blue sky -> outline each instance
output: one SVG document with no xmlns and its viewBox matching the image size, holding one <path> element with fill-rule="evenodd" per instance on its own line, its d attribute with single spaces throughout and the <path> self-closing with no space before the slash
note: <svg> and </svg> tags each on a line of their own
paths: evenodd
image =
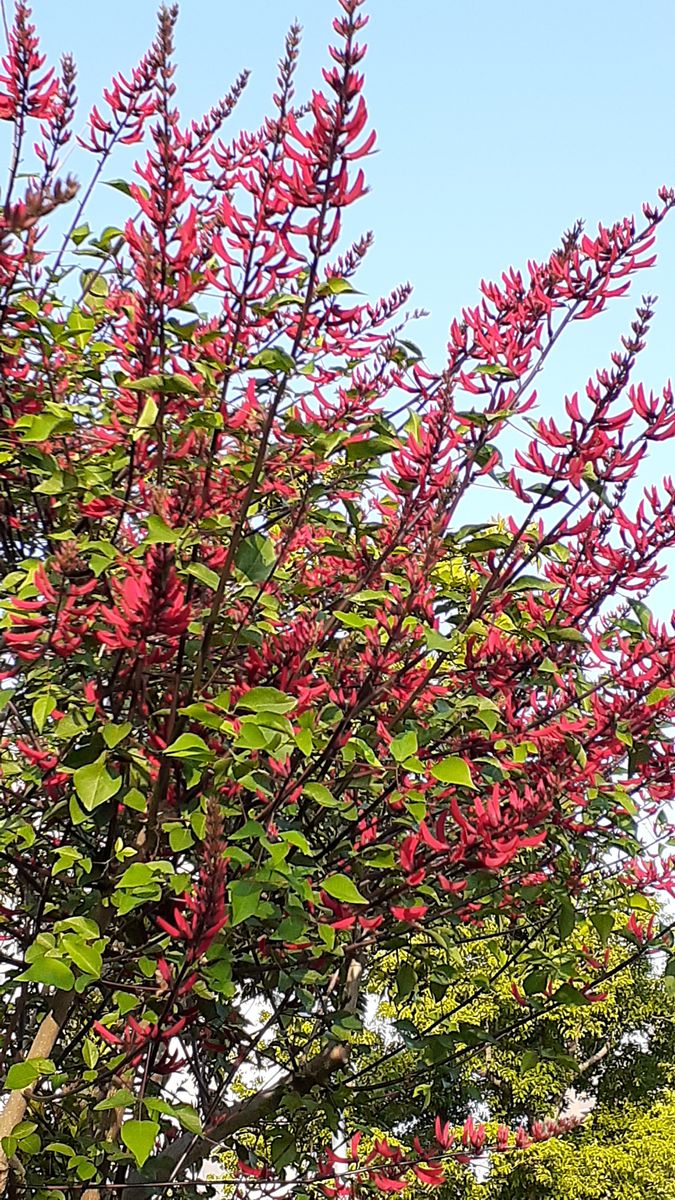
<svg viewBox="0 0 675 1200">
<path fill-rule="evenodd" d="M 516 0 L 509 4 L 487 0 L 369 0 L 367 93 L 372 120 L 379 133 L 378 152 L 367 164 L 371 193 L 354 212 L 350 232 L 374 228 L 376 243 L 360 283 L 373 296 L 406 279 L 413 282 L 415 303 L 432 311 L 430 318 L 413 332 L 434 365 L 441 365 L 448 319 L 476 298 L 479 280 L 546 254 L 576 217 L 585 217 L 589 227 L 637 211 L 662 182 L 675 184 L 675 4 L 667 0 L 637 6 L 633 0 Z M 178 31 L 178 83 L 184 116 L 193 117 L 212 104 L 244 65 L 254 75 L 232 125 L 256 125 L 265 113 L 286 28 L 296 16 L 304 27 L 299 96 L 319 81 L 336 0 L 183 0 Z M 83 115 L 113 73 L 134 63 L 154 34 L 156 0 L 34 0 L 34 16 L 50 56 L 71 49 L 79 65 Z M 554 411 L 564 390 L 582 389 L 589 371 L 602 364 L 631 318 L 631 300 L 621 300 L 600 320 L 577 325 L 552 360 L 539 396 L 544 409 Z M 662 297 L 641 372 L 646 383 L 657 387 L 672 373 L 675 354 L 675 216 L 660 234 L 660 264 L 638 286 Z M 92 225 L 114 219 L 118 194 L 103 188 L 89 213 Z M 671 453 L 664 452 L 642 478 L 669 468 Z M 76 154 L 70 165 L 83 171 Z"/>
<path fill-rule="evenodd" d="M 355 222 L 375 229 L 377 241 L 364 283 L 375 292 L 406 278 L 414 282 L 416 301 L 433 311 L 421 338 L 435 355 L 441 352 L 449 316 L 475 298 L 478 280 L 531 256 L 544 256 L 575 217 L 584 216 L 590 225 L 635 211 L 661 182 L 675 183 L 675 7 L 670 0 L 654 0 L 644 7 L 625 0 L 517 0 L 509 5 L 491 0 L 369 0 L 368 55 L 366 62 L 368 102 L 379 135 L 378 152 L 367 165 L 372 191 L 355 215 Z M 254 76 L 234 121 L 255 124 L 264 115 L 285 30 L 295 16 L 305 27 L 299 93 L 318 81 L 336 3 L 330 0 L 183 0 L 178 35 L 179 84 L 183 110 L 190 117 L 212 104 L 243 65 L 251 68 Z M 83 113 L 115 70 L 133 64 L 154 34 L 156 1 L 34 0 L 34 15 L 50 55 L 72 49 L 79 66 Z M 663 271 L 653 272 L 647 283 L 664 297 L 649 360 L 655 379 L 667 368 L 675 314 L 675 227 L 662 234 Z M 593 345 L 610 348 L 613 331 L 629 316 L 625 303 L 620 318 L 593 334 Z"/>
</svg>

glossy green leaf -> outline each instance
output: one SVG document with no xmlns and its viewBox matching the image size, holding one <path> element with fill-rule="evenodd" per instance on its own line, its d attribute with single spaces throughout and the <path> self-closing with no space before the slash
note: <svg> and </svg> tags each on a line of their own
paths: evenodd
<svg viewBox="0 0 675 1200">
<path fill-rule="evenodd" d="M 80 970 L 96 978 L 101 976 L 103 962 L 101 952 L 96 947 L 73 935 L 66 935 L 62 940 L 61 944 L 71 960 Z"/>
<path fill-rule="evenodd" d="M 186 573 L 192 576 L 212 590 L 216 590 L 219 584 L 220 577 L 214 570 L 201 563 L 190 563 L 186 569 Z"/>
<path fill-rule="evenodd" d="M 180 530 L 171 527 L 159 516 L 155 514 L 151 514 L 147 519 L 147 529 L 146 542 L 150 544 L 172 544 L 177 542 L 180 536 Z"/>
<path fill-rule="evenodd" d="M 310 782 L 304 785 L 303 792 L 318 804 L 324 807 L 338 807 L 339 803 L 328 789 L 322 784 L 315 782 Z"/>
<path fill-rule="evenodd" d="M 598 911 L 591 914 L 590 920 L 604 944 L 606 944 L 614 926 L 614 918 L 612 913 L 607 911 Z"/>
<path fill-rule="evenodd" d="M 22 1062 L 14 1064 L 8 1070 L 3 1086 L 6 1090 L 22 1090 L 30 1086 L 44 1074 L 51 1073 L 53 1066 L 50 1060 L 37 1058 L 35 1059 L 28 1059 Z M 48 1070 L 44 1070 L 46 1063 Z"/>
<path fill-rule="evenodd" d="M 561 902 L 557 918 L 557 927 L 561 938 L 566 939 L 571 935 L 576 925 L 577 916 L 576 911 L 570 900 L 565 899 Z"/>
<path fill-rule="evenodd" d="M 236 926 L 244 922 L 250 917 L 257 913 L 260 903 L 260 888 L 254 882 L 246 880 L 239 880 L 232 883 L 229 890 L 232 908 L 232 915 L 231 922 L 232 926 Z"/>
<path fill-rule="evenodd" d="M 130 1150 L 139 1168 L 143 1166 L 152 1153 L 160 1128 L 159 1123 L 151 1120 L 128 1120 L 122 1125 L 121 1134 L 122 1143 Z"/>
<path fill-rule="evenodd" d="M 182 734 L 163 751 L 166 756 L 174 757 L 187 762 L 206 762 L 214 757 L 205 742 L 199 735 L 191 734 Z"/>
<path fill-rule="evenodd" d="M 390 743 L 390 751 L 395 760 L 400 763 L 416 754 L 418 747 L 417 733 L 413 731 L 409 731 L 399 735 Z"/>
<path fill-rule="evenodd" d="M 450 784 L 470 788 L 475 787 L 469 767 L 463 759 L 457 756 L 450 756 L 431 766 L 431 774 L 435 779 L 444 784 Z"/>
<path fill-rule="evenodd" d="M 397 992 L 400 999 L 405 999 L 413 992 L 417 984 L 417 976 L 414 968 L 410 962 L 404 962 L 399 968 L 396 975 L 396 982 Z"/>
<path fill-rule="evenodd" d="M 341 902 L 349 904 L 364 904 L 369 903 L 360 892 L 352 880 L 347 876 L 341 873 L 328 876 L 322 883 L 322 889 L 331 897 Z"/>
<path fill-rule="evenodd" d="M 133 1106 L 136 1102 L 137 1098 L 128 1088 L 123 1088 L 117 1090 L 96 1105 L 93 1111 L 103 1111 L 129 1107 Z"/>
<path fill-rule="evenodd" d="M 59 990 L 70 991 L 74 987 L 75 977 L 70 967 L 60 958 L 44 956 L 35 960 L 27 971 L 18 977 L 19 979 L 42 984 Z"/>
<path fill-rule="evenodd" d="M 294 360 L 285 352 L 279 349 L 267 349 L 262 351 L 254 357 L 251 364 L 253 368 L 262 368 L 272 372 L 277 372 L 290 373 L 294 368 Z"/>
<path fill-rule="evenodd" d="M 137 423 L 137 429 L 144 430 L 151 428 L 155 423 L 157 419 L 159 410 L 157 403 L 152 397 L 148 397 L 145 402 Z"/>
<path fill-rule="evenodd" d="M 254 711 L 263 711 L 267 710 L 271 712 L 284 713 L 289 712 L 295 708 L 297 704 L 295 698 L 273 687 L 254 687 L 245 693 L 238 701 L 236 707 Z"/>
<path fill-rule="evenodd" d="M 122 780 L 113 778 L 108 772 L 103 758 L 80 768 L 74 772 L 73 781 L 78 798 L 86 811 L 91 812 L 101 805 L 115 796 L 122 786 Z"/>
<path fill-rule="evenodd" d="M 554 1000 L 561 1005 L 570 1006 L 588 1006 L 591 1002 L 587 997 L 573 985 L 567 983 L 560 986 L 554 994 Z"/>
<path fill-rule="evenodd" d="M 242 540 L 235 557 L 236 568 L 241 572 L 253 583 L 259 583 L 268 579 L 271 574 L 275 564 L 276 556 L 273 543 L 262 534 L 252 534 Z"/>
<path fill-rule="evenodd" d="M 33 704 L 32 709 L 32 716 L 33 722 L 40 733 L 43 731 L 47 719 L 56 707 L 56 702 L 55 698 L 49 695 L 42 695 L 37 698 Z"/>
</svg>

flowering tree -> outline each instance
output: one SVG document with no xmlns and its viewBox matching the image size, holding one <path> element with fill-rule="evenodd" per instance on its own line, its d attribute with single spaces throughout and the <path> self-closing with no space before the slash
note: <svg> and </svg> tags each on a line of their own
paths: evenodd
<svg viewBox="0 0 675 1200">
<path fill-rule="evenodd" d="M 607 878 L 615 880 L 615 899 L 673 885 L 664 845 L 672 789 L 675 639 L 644 605 L 675 539 L 675 488 L 668 480 L 633 503 L 628 490 L 652 443 L 675 436 L 673 392 L 651 395 L 631 379 L 653 312 L 645 298 L 612 364 L 564 402 L 561 419 L 530 420 L 536 378 L 554 344 L 580 320 L 595 319 L 651 262 L 656 230 L 675 202 L 666 188 L 642 216 L 588 236 L 575 227 L 546 261 L 507 275 L 451 325 L 445 367 L 434 373 L 405 334 L 407 287 L 371 304 L 352 285 L 371 238 L 341 245 L 342 213 L 365 193 L 363 162 L 374 145 L 363 94 L 362 0 L 339 0 L 324 87 L 298 106 L 293 85 L 300 31 L 289 32 L 270 119 L 256 132 L 225 136 L 245 75 L 203 119 L 182 126 L 176 106 L 171 47 L 176 9 L 162 9 L 156 41 L 131 76 L 113 79 L 81 140 L 94 168 L 81 191 L 60 167 L 75 113 L 75 67 L 46 70 L 26 5 L 17 3 L 2 75 L 0 114 L 14 134 L 0 223 L 2 678 L 0 897 L 4 1015 L 0 1032 L 6 1094 L 0 1120 L 2 1189 L 143 1198 L 184 1193 L 203 1163 L 222 1149 L 236 1160 L 231 1186 L 277 1187 L 288 1175 L 327 1194 L 442 1185 L 448 1164 L 560 1132 L 555 1120 L 491 1133 L 470 1112 L 458 1134 L 440 1110 L 404 1141 L 412 1088 L 434 1079 L 441 1064 L 464 1064 L 558 1007 L 599 1001 L 605 977 L 671 936 L 663 922 L 635 918 L 619 964 L 574 943 L 577 922 L 608 923 Z M 384 961 L 401 954 L 394 1007 L 428 985 L 429 944 L 448 967 L 468 938 L 490 936 L 500 957 L 491 978 L 477 972 L 474 991 L 508 978 L 518 1015 L 482 1032 L 445 1014 L 440 1028 L 393 1027 L 393 1052 L 412 1038 L 417 1062 L 386 1087 L 402 1116 L 397 1138 L 343 1123 L 361 1074 L 365 989 Z M 133 180 L 115 183 L 128 218 L 95 236 L 85 222 L 87 203 L 118 145 L 139 145 Z M 498 488 L 503 521 L 463 523 L 484 480 Z M 509 465 L 500 449 L 526 420 L 532 431 Z M 69 222 L 60 249 L 48 250 L 64 213 Z"/>
</svg>

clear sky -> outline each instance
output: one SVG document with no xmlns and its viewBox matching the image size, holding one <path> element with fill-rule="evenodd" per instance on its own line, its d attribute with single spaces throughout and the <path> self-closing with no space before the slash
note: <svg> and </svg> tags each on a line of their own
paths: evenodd
<svg viewBox="0 0 675 1200">
<path fill-rule="evenodd" d="M 377 240 L 360 285 L 373 296 L 408 278 L 415 286 L 415 302 L 431 311 L 431 317 L 412 334 L 439 366 L 449 318 L 476 298 L 479 279 L 546 254 L 576 217 L 585 217 L 590 227 L 638 211 L 661 183 L 675 184 L 675 0 L 511 0 L 368 0 L 367 100 L 379 135 L 378 152 L 366 163 L 372 192 L 354 211 L 350 233 L 373 227 Z M 336 0 L 183 0 L 178 33 L 178 81 L 183 112 L 190 118 L 212 104 L 244 65 L 254 75 L 233 124 L 256 125 L 265 113 L 286 28 L 296 16 L 305 28 L 298 97 L 319 81 Z M 82 117 L 112 73 L 135 62 L 154 34 L 156 0 L 34 0 L 34 15 L 50 56 L 71 49 L 79 65 Z M 622 299 L 601 320 L 577 324 L 552 361 L 539 397 L 546 410 L 556 408 L 562 392 L 582 388 L 589 371 L 603 363 L 631 318 L 631 300 Z M 658 387 L 675 369 L 675 214 L 660 234 L 660 267 L 643 275 L 642 288 L 662 297 L 641 373 L 646 383 Z M 104 188 L 89 217 L 112 219 L 119 194 Z M 654 464 L 655 473 L 671 467 L 671 450 Z"/>
</svg>

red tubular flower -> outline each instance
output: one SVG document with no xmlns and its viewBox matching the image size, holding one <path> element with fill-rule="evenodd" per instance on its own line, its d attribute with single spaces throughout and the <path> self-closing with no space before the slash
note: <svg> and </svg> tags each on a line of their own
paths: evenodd
<svg viewBox="0 0 675 1200">
<path fill-rule="evenodd" d="M 407 1180 L 388 1176 L 378 1172 L 373 1172 L 370 1177 L 376 1188 L 381 1191 L 386 1192 L 399 1192 L 404 1190 L 408 1185 Z"/>
<path fill-rule="evenodd" d="M 515 1141 L 516 1148 L 520 1150 L 526 1149 L 531 1144 L 531 1140 L 524 1126 L 521 1126 L 517 1131 Z"/>
<path fill-rule="evenodd" d="M 219 805 L 213 800 L 208 804 L 204 840 L 204 858 L 195 895 L 184 895 L 183 905 L 191 914 L 190 920 L 186 918 L 177 906 L 174 910 L 172 923 L 161 916 L 155 918 L 159 927 L 172 938 L 184 941 L 187 945 L 187 962 L 196 963 L 206 954 L 214 939 L 228 921 L 225 899 L 226 860 L 222 829 L 222 820 Z M 189 976 L 195 982 L 196 974 Z"/>
<path fill-rule="evenodd" d="M 8 55 L 3 59 L 0 77 L 0 87 L 6 90 L 0 93 L 0 120 L 15 120 L 21 111 L 27 116 L 41 120 L 49 120 L 59 85 L 52 68 L 38 78 L 34 78 L 44 65 L 46 56 L 40 54 L 34 25 L 30 23 L 31 9 L 20 0 L 15 6 L 14 21 L 9 33 Z"/>
<path fill-rule="evenodd" d="M 428 906 L 424 905 L 418 905 L 406 907 L 392 905 L 390 911 L 396 920 L 406 923 L 412 923 L 422 919 L 428 910 Z"/>
</svg>

